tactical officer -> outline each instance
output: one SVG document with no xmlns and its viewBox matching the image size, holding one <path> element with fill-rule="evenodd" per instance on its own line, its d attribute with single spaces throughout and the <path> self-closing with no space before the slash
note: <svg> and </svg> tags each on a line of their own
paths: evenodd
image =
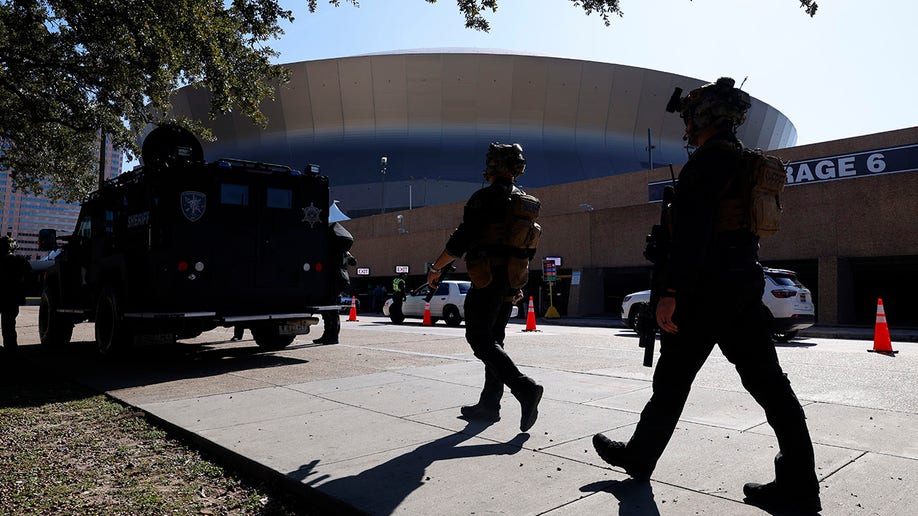
<svg viewBox="0 0 918 516">
<path fill-rule="evenodd" d="M 763 271 L 757 257 L 759 238 L 747 229 L 722 230 L 726 211 L 721 209 L 724 200 L 742 197 L 736 190 L 745 182 L 735 180 L 743 169 L 743 146 L 735 134 L 751 104 L 748 94 L 734 87 L 734 80 L 725 78 L 701 87 L 679 100 L 680 90 L 673 96 L 684 122 L 688 144 L 697 148 L 681 170 L 672 207 L 670 252 L 655 314 L 661 333 L 660 356 L 653 380 L 653 393 L 628 444 L 614 441 L 598 433 L 592 440 L 597 453 L 606 463 L 623 468 L 633 479 L 648 480 L 673 433 L 695 376 L 716 344 L 735 367 L 744 386 L 761 406 L 778 439 L 779 451 L 775 460 L 776 480 L 766 484 L 748 483 L 743 487 L 747 503 L 770 509 L 820 511 L 819 484 L 815 471 L 814 454 L 802 407 L 779 363 L 767 326 L 767 313 L 761 300 L 764 287 Z M 717 325 L 710 323 L 710 313 L 719 313 Z"/>
<path fill-rule="evenodd" d="M 16 246 L 14 240 L 7 236 L 2 236 L 0 240 L 0 328 L 2 328 L 2 339 L 4 349 L 11 354 L 16 352 L 18 348 L 16 325 L 16 319 L 19 313 L 19 307 L 25 304 L 26 290 L 31 273 L 31 266 L 25 258 L 12 254 Z"/>
<path fill-rule="evenodd" d="M 515 179 L 524 172 L 525 164 L 521 146 L 495 143 L 489 146 L 484 177 L 490 185 L 474 193 L 465 206 L 462 222 L 451 235 L 444 250 L 434 262 L 428 273 L 428 283 L 434 286 L 438 283 L 442 270 L 454 260 L 464 256 L 472 284 L 465 301 L 466 338 L 474 353 L 485 365 L 485 383 L 477 404 L 461 407 L 462 417 L 471 420 L 498 421 L 500 417 L 500 402 L 505 384 L 521 405 L 520 430 L 525 432 L 533 426 L 538 416 L 538 406 L 543 393 L 543 387 L 521 372 L 503 349 L 503 336 L 512 308 L 512 301 L 528 280 L 528 264 L 533 255 L 540 230 L 534 220 L 538 213 L 538 200 L 514 186 Z"/>
<path fill-rule="evenodd" d="M 350 279 L 347 267 L 357 265 L 356 259 L 349 251 L 354 241 L 352 234 L 336 221 L 329 225 L 330 237 L 330 256 L 334 257 L 338 262 L 339 269 L 335 273 L 336 300 L 340 299 L 339 294 L 345 291 L 350 286 Z M 339 310 L 321 312 L 323 320 L 323 333 L 321 337 L 312 341 L 317 344 L 335 344 L 339 343 L 340 321 L 340 315 Z"/>
</svg>

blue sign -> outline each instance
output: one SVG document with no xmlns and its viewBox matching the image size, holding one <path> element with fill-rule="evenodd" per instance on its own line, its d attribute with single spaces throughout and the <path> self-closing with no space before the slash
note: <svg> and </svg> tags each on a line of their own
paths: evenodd
<svg viewBox="0 0 918 516">
<path fill-rule="evenodd" d="M 786 166 L 787 178 L 787 186 L 810 183 L 854 178 L 875 175 L 914 171 L 918 170 L 918 144 L 899 147 L 868 151 L 851 154 L 827 157 L 803 161 L 791 162 Z"/>
<path fill-rule="evenodd" d="M 787 176 L 787 186 L 839 180 L 885 174 L 918 171 L 918 144 L 910 145 L 806 160 L 789 162 L 785 168 Z M 664 186 L 672 184 L 671 180 L 648 183 L 648 202 L 658 202 L 662 200 Z"/>
</svg>

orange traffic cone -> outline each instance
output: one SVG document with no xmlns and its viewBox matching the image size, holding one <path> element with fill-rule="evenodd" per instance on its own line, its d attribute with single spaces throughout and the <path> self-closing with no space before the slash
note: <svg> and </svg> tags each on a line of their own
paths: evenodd
<svg viewBox="0 0 918 516">
<path fill-rule="evenodd" d="M 430 310 L 430 303 L 426 301 L 423 316 L 423 325 L 428 325 L 426 326 L 432 325 Z"/>
<path fill-rule="evenodd" d="M 889 332 L 884 309 L 882 299 L 879 297 L 878 302 L 875 327 L 874 348 L 867 351 L 871 352 L 875 352 L 888 355 L 893 355 L 899 351 L 893 351 L 891 344 L 891 338 Z"/>
<path fill-rule="evenodd" d="M 536 326 L 534 306 L 533 298 L 534 297 L 530 296 L 529 301 L 527 317 L 526 328 L 522 331 L 526 332 L 537 331 Z"/>
<path fill-rule="evenodd" d="M 349 322 L 353 322 L 358 321 L 357 317 L 357 313 L 355 296 L 352 297 L 350 308 L 349 316 L 347 320 Z"/>
</svg>

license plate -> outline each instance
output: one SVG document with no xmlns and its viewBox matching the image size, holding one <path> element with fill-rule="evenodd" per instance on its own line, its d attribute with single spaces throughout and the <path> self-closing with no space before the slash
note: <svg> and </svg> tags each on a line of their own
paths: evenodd
<svg viewBox="0 0 918 516">
<path fill-rule="evenodd" d="M 309 333 L 310 329 L 310 323 L 306 320 L 301 320 L 297 321 L 287 321 L 286 323 L 279 325 L 278 330 L 279 334 L 284 335 L 300 335 Z"/>
</svg>

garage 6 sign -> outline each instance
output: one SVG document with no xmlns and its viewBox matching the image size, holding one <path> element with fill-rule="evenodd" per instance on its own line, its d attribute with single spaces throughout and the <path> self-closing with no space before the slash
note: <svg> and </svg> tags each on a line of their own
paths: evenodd
<svg viewBox="0 0 918 516">
<path fill-rule="evenodd" d="M 788 163 L 786 169 L 788 186 L 817 182 L 852 178 L 865 176 L 918 170 L 918 144 L 900 147 L 868 151 L 846 155 L 828 157 Z"/>
<path fill-rule="evenodd" d="M 918 144 L 865 151 L 856 153 L 789 162 L 785 167 L 788 186 L 855 178 L 883 174 L 918 171 Z M 671 180 L 648 182 L 648 202 L 661 202 L 664 187 L 673 184 Z"/>
</svg>

